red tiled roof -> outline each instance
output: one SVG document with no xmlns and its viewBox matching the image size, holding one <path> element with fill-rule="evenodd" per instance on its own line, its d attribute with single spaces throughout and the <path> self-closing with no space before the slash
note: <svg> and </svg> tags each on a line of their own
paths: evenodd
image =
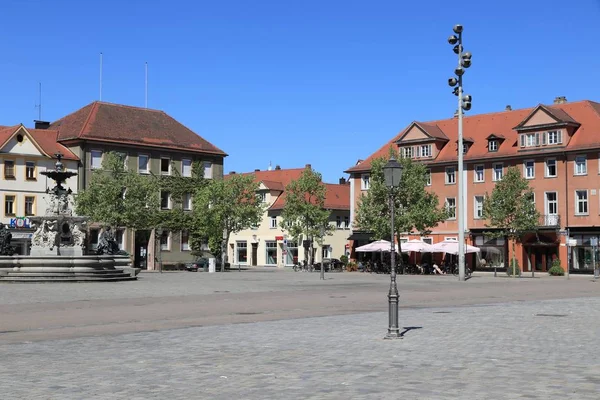
<svg viewBox="0 0 600 400">
<path fill-rule="evenodd" d="M 294 180 L 299 179 L 305 168 L 285 169 L 281 169 L 243 173 L 243 175 L 253 174 L 255 182 L 261 182 L 266 187 L 271 190 L 279 191 L 280 193 L 275 201 L 268 210 L 281 210 L 285 205 L 286 194 L 285 187 Z M 326 183 L 326 190 L 325 208 L 329 209 L 346 210 L 350 210 L 350 185 L 330 184 Z M 227 175 L 226 178 L 232 175 Z"/>
<path fill-rule="evenodd" d="M 31 129 L 25 128 L 33 140 L 46 155 L 53 157 L 56 153 L 60 153 L 63 155 L 63 159 L 78 161 L 79 159 L 72 151 L 57 141 L 58 131 L 47 129 Z M 6 142 L 24 125 L 21 124 L 10 127 L 0 127 L 0 148 L 4 146 Z"/>
<path fill-rule="evenodd" d="M 497 151 L 493 153 L 493 158 L 516 155 L 519 149 L 516 145 L 518 138 L 518 133 L 514 128 L 527 118 L 537 107 L 470 116 L 463 117 L 463 135 L 475 140 L 464 157 L 465 161 L 482 159 L 490 156 L 487 147 L 487 137 L 491 134 L 505 138 Z M 567 122 L 581 124 L 568 143 L 566 150 L 573 150 L 600 147 L 600 104 L 586 100 L 582 101 L 544 106 L 555 118 Z M 440 151 L 438 155 L 432 162 L 456 162 L 457 156 L 456 141 L 458 137 L 457 118 L 452 118 L 426 123 L 430 125 L 436 125 L 450 140 Z M 396 149 L 396 141 L 413 125 L 411 124 L 403 130 L 360 164 L 352 167 L 344 172 L 350 173 L 370 171 L 372 159 L 382 157 L 387 157 L 390 145 Z"/>
<path fill-rule="evenodd" d="M 196 152 L 207 153 L 223 156 L 227 154 L 174 119 L 163 111 L 135 107 L 96 101 L 52 123 L 49 129 L 58 129 L 58 141 L 77 139 L 135 144 L 153 147 L 165 147 L 171 149 Z"/>
</svg>

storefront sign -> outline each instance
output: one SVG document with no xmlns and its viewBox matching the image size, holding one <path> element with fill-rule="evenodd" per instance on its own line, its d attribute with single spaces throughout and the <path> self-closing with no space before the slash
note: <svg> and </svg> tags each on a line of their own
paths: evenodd
<svg viewBox="0 0 600 400">
<path fill-rule="evenodd" d="M 32 235 L 32 233 L 20 232 L 14 232 L 16 233 L 12 233 L 12 239 L 31 239 Z"/>
<path fill-rule="evenodd" d="M 276 236 L 275 239 L 277 241 L 283 241 L 284 237 L 282 236 Z"/>
<path fill-rule="evenodd" d="M 9 224 L 11 228 L 30 228 L 30 221 L 28 218 L 24 217 L 16 217 L 10 219 L 10 224 Z"/>
</svg>

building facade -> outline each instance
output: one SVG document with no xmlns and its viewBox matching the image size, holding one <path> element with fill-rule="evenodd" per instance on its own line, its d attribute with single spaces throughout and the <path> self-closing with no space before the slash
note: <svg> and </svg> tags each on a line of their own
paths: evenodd
<svg viewBox="0 0 600 400">
<path fill-rule="evenodd" d="M 467 255 L 467 261 L 477 269 L 507 266 L 509 244 L 506 239 L 489 237 L 486 233 L 493 230 L 482 217 L 484 196 L 492 192 L 496 182 L 500 181 L 508 168 L 516 166 L 529 182 L 534 194 L 534 201 L 541 215 L 537 230 L 525 235 L 516 246 L 517 258 L 523 271 L 548 271 L 554 258 L 559 258 L 564 269 L 569 264 L 571 272 L 592 272 L 592 244 L 600 235 L 600 118 L 600 104 L 592 101 L 567 102 L 564 97 L 558 97 L 552 105 L 539 105 L 533 108 L 499 112 L 465 117 L 463 125 L 464 159 L 463 185 L 466 205 L 463 215 L 469 243 L 483 249 L 479 256 Z M 413 122 L 371 156 L 349 169 L 351 186 L 351 218 L 353 218 L 361 194 L 368 190 L 370 163 L 374 158 L 387 156 L 390 147 L 397 149 L 400 155 L 426 164 L 429 168 L 428 190 L 434 191 L 450 213 L 450 218 L 434 228 L 430 237 L 433 243 L 458 236 L 457 209 L 457 118 L 427 122 Z M 368 239 L 368 233 L 353 232 L 352 248 Z"/>
<path fill-rule="evenodd" d="M 252 174 L 260 185 L 257 194 L 266 205 L 266 210 L 260 223 L 256 226 L 231 235 L 228 244 L 228 258 L 233 266 L 266 266 L 279 267 L 292 266 L 296 263 L 305 261 L 305 252 L 303 246 L 303 238 L 292 238 L 287 231 L 281 228 L 281 213 L 285 205 L 285 187 L 292 181 L 300 178 L 304 168 L 291 169 L 282 169 L 278 165 L 272 170 L 255 170 Z M 326 191 L 325 208 L 331 211 L 329 223 L 335 228 L 331 235 L 326 235 L 321 244 L 314 242 L 314 262 L 319 262 L 324 258 L 339 258 L 347 252 L 346 244 L 350 229 L 350 185 L 343 180 L 338 184 L 326 184 Z M 305 168 L 311 168 L 310 164 L 306 164 Z"/>
<path fill-rule="evenodd" d="M 113 151 L 121 154 L 127 169 L 131 169 L 142 175 L 176 175 L 184 177 L 192 177 L 192 164 L 201 165 L 205 179 L 222 179 L 225 153 L 162 111 L 96 101 L 52 123 L 39 123 L 39 128 L 44 127 L 58 132 L 57 141 L 62 145 L 68 147 L 80 161 L 79 167 L 78 184 L 80 188 L 85 189 L 89 183 L 93 170 L 101 167 L 104 154 Z M 157 227 L 147 230 L 135 230 L 122 227 L 114 227 L 120 247 L 133 255 L 135 266 L 155 271 L 162 265 L 172 265 L 188 262 L 194 259 L 190 251 L 188 234 L 184 231 L 171 231 Z M 159 193 L 161 210 L 169 210 L 176 206 L 168 191 Z M 90 251 L 96 247 L 101 228 L 97 223 L 90 228 Z M 182 209 L 191 211 L 192 203 L 192 193 L 182 201 Z"/>
<path fill-rule="evenodd" d="M 31 237 L 34 230 L 29 221 L 29 217 L 44 215 L 48 204 L 47 189 L 53 186 L 53 182 L 40 173 L 49 170 L 54 170 L 57 152 L 63 155 L 64 168 L 69 171 L 78 171 L 79 158 L 67 148 L 56 142 L 57 131 L 30 129 L 20 124 L 12 127 L 0 127 L 0 164 L 2 168 L 1 183 L 1 189 L 2 213 L 0 222 L 11 229 L 12 239 L 11 243 L 15 248 L 15 253 L 22 255 L 28 255 L 30 251 Z M 77 181 L 75 177 L 67 179 L 65 185 L 76 194 L 78 188 Z"/>
</svg>

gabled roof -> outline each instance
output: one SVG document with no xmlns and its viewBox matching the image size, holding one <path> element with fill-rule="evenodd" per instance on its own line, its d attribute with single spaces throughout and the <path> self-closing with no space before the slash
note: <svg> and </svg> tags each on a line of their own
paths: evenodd
<svg viewBox="0 0 600 400">
<path fill-rule="evenodd" d="M 521 121 L 514 129 L 519 130 L 524 128 L 527 123 L 536 113 L 540 112 L 544 112 L 556 121 L 555 124 L 568 124 L 579 125 L 567 112 L 560 108 L 552 107 L 554 108 L 547 107 L 541 104 L 540 104 L 531 111 L 528 116 Z M 536 129 L 532 126 L 527 128 Z"/>
<path fill-rule="evenodd" d="M 440 139 L 446 141 L 449 139 L 439 128 L 435 123 L 426 123 L 414 121 L 401 133 L 396 141 L 398 143 L 402 142 L 406 135 L 415 127 L 425 134 L 428 138 L 433 139 Z"/>
<path fill-rule="evenodd" d="M 303 172 L 308 166 L 303 168 L 287 169 L 280 169 L 243 173 L 243 175 L 253 174 L 255 182 L 260 182 L 268 189 L 279 192 L 277 198 L 270 207 L 269 210 L 281 210 L 285 205 L 286 194 L 285 189 L 292 181 L 299 179 Z M 339 210 L 350 210 L 350 184 L 333 184 L 325 183 L 327 191 L 326 190 L 325 208 Z M 226 180 L 231 174 L 225 176 Z"/>
<path fill-rule="evenodd" d="M 489 156 L 486 139 L 493 133 L 496 137 L 505 139 L 507 143 L 499 147 L 498 151 L 493 153 L 493 157 L 503 157 L 517 155 L 519 149 L 516 145 L 519 133 L 514 129 L 533 113 L 537 107 L 523 109 L 511 110 L 485 114 L 467 116 L 463 117 L 463 136 L 474 138 L 474 142 L 465 156 L 465 160 L 478 160 Z M 567 150 L 575 150 L 600 147 L 600 103 L 584 100 L 585 101 L 572 102 L 543 106 L 554 119 L 562 118 L 568 125 L 577 127 L 577 131 L 570 139 L 567 146 Z M 398 140 L 406 130 L 403 130 L 367 158 L 361 164 L 353 166 L 344 172 L 351 173 L 366 172 L 370 170 L 372 159 L 388 156 L 390 146 L 395 148 Z M 436 125 L 451 141 L 456 141 L 458 137 L 458 118 L 450 118 L 427 123 Z M 456 147 L 445 145 L 440 151 L 434 162 L 439 163 L 446 163 L 457 162 Z"/>
<path fill-rule="evenodd" d="M 56 153 L 60 153 L 63 155 L 63 159 L 78 161 L 79 159 L 71 150 L 58 142 L 57 139 L 58 131 L 54 130 L 40 129 L 29 129 L 21 124 L 9 127 L 0 127 L 0 151 L 13 137 L 20 133 L 29 137 L 33 143 L 35 147 L 39 150 L 41 154 L 52 159 Z"/>
<path fill-rule="evenodd" d="M 227 154 L 174 119 L 163 111 L 141 108 L 96 101 L 50 124 L 50 129 L 58 130 L 58 141 L 79 140 L 88 140 L 117 143 L 123 143 L 185 151 L 205 153 L 221 156 L 226 156 Z"/>
<path fill-rule="evenodd" d="M 486 137 L 486 140 L 491 140 L 496 139 L 501 140 L 505 140 L 505 137 L 503 135 L 497 134 L 492 133 Z"/>
</svg>

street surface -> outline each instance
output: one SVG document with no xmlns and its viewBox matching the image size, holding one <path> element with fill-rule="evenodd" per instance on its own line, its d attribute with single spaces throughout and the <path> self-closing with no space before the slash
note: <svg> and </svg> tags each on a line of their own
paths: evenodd
<svg viewBox="0 0 600 400">
<path fill-rule="evenodd" d="M 331 273 L 321 282 L 317 273 L 259 269 L 222 273 L 142 273 L 138 282 L 101 283 L 9 284 L 0 285 L 0 357 L 0 398 L 5 399 L 232 399 L 384 399 L 391 398 L 430 399 L 597 399 L 600 392 L 600 367 L 597 340 L 600 330 L 600 284 L 590 277 L 552 278 L 512 278 L 477 275 L 467 282 L 458 282 L 453 276 L 399 276 L 400 324 L 405 332 L 403 340 L 383 340 L 387 327 L 387 293 L 390 276 L 358 273 Z"/>
</svg>

